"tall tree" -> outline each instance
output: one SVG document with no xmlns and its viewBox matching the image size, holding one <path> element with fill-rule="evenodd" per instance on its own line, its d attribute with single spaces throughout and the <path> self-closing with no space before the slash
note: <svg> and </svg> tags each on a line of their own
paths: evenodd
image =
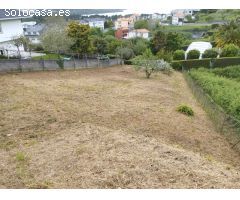
<svg viewBox="0 0 240 200">
<path fill-rule="evenodd" d="M 60 53 L 68 52 L 73 44 L 73 40 L 67 35 L 66 28 L 63 27 L 58 25 L 57 25 L 50 27 L 44 31 L 41 37 L 42 44 L 44 49 L 48 51 L 58 53 L 56 54 L 60 55 Z"/>
<path fill-rule="evenodd" d="M 165 50 L 169 51 L 173 52 L 171 51 L 177 51 L 175 50 L 181 49 L 184 43 L 185 39 L 183 35 L 183 34 L 175 32 L 169 32 L 166 37 L 166 43 Z"/>
<path fill-rule="evenodd" d="M 114 27 L 114 24 L 112 20 L 108 20 L 104 22 L 104 26 L 105 30 L 106 28 L 110 28 Z"/>
<path fill-rule="evenodd" d="M 214 36 L 215 41 L 218 47 L 223 47 L 227 44 L 234 44 L 240 47 L 240 22 L 237 20 L 236 20 L 220 26 Z"/>
<path fill-rule="evenodd" d="M 93 41 L 93 46 L 96 53 L 102 55 L 106 52 L 107 44 L 107 43 L 105 39 L 100 37 L 96 37 Z"/>
<path fill-rule="evenodd" d="M 68 24 L 67 33 L 68 36 L 74 40 L 74 44 L 72 45 L 72 49 L 80 55 L 86 57 L 93 49 L 91 44 L 90 35 L 90 29 L 89 25 L 86 25 L 80 24 L 76 22 L 72 22 Z"/>
<path fill-rule="evenodd" d="M 26 40 L 27 39 L 23 36 L 14 36 L 11 41 L 12 41 L 12 43 L 15 47 L 16 45 L 17 50 L 18 58 L 21 59 L 20 47 L 24 45 Z"/>
<path fill-rule="evenodd" d="M 148 29 L 149 27 L 149 25 L 148 20 L 139 20 L 135 22 L 134 27 L 136 29 Z"/>
<path fill-rule="evenodd" d="M 165 33 L 162 31 L 161 30 L 157 31 L 154 35 L 154 36 L 151 41 L 150 45 L 153 53 L 156 54 L 160 49 L 164 49 L 166 45 L 166 38 L 167 38 Z"/>
</svg>

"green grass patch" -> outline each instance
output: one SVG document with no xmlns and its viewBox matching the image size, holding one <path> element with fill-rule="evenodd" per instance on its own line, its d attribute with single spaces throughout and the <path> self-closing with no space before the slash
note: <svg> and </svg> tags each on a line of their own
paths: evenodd
<svg viewBox="0 0 240 200">
<path fill-rule="evenodd" d="M 58 54 L 45 54 L 47 55 L 34 57 L 31 59 L 36 60 L 55 60 L 59 59 L 59 58 Z"/>
<path fill-rule="evenodd" d="M 194 112 L 192 108 L 186 105 L 181 105 L 177 107 L 177 111 L 185 115 L 190 116 L 194 116 Z"/>
<path fill-rule="evenodd" d="M 194 32 L 203 31 L 207 31 L 211 29 L 211 26 L 209 25 L 202 25 L 194 24 L 196 25 L 191 25 L 175 26 L 164 26 L 165 31 L 181 32 L 183 31 L 184 32 Z"/>
<path fill-rule="evenodd" d="M 25 155 L 23 154 L 25 153 L 19 152 L 16 154 L 16 160 L 19 162 L 25 161 L 26 159 Z"/>
</svg>

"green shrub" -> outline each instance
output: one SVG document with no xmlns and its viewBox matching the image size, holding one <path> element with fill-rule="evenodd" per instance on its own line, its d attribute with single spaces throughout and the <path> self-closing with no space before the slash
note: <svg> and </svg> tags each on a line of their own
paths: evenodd
<svg viewBox="0 0 240 200">
<path fill-rule="evenodd" d="M 190 50 L 187 54 L 187 59 L 199 59 L 200 55 L 200 51 L 196 49 L 192 49 L 194 50 Z"/>
<path fill-rule="evenodd" d="M 221 57 L 235 57 L 239 55 L 239 47 L 233 44 L 228 44 L 230 45 L 226 45 L 222 50 Z"/>
<path fill-rule="evenodd" d="M 3 55 L 0 55 L 0 59 L 7 59 L 7 57 Z"/>
<path fill-rule="evenodd" d="M 158 51 L 157 55 L 156 55 L 158 59 L 161 59 L 167 62 L 171 62 L 172 60 L 172 54 L 170 52 L 162 50 Z"/>
<path fill-rule="evenodd" d="M 185 51 L 183 50 L 176 50 L 173 54 L 173 60 L 185 60 Z"/>
<path fill-rule="evenodd" d="M 33 52 L 34 51 L 43 52 L 44 50 L 43 46 L 40 44 L 31 44 L 31 48 Z"/>
<path fill-rule="evenodd" d="M 116 52 L 118 56 L 119 54 L 120 58 L 125 59 L 123 60 L 128 60 L 134 57 L 134 53 L 133 50 L 127 47 L 123 47 L 125 48 L 118 48 Z"/>
<path fill-rule="evenodd" d="M 182 62 L 172 62 L 171 65 L 173 69 L 177 70 L 181 71 L 179 70 L 182 70 L 183 65 Z"/>
<path fill-rule="evenodd" d="M 135 70 L 140 70 L 145 72 L 147 78 L 149 79 L 152 73 L 159 72 L 161 72 L 160 71 L 169 75 L 172 73 L 172 69 L 170 65 L 170 64 L 163 60 L 155 60 L 147 59 L 143 57 L 138 56 L 137 58 L 133 59 L 132 60 L 132 61 L 134 65 Z"/>
<path fill-rule="evenodd" d="M 209 49 L 205 50 L 202 56 L 204 58 L 217 58 L 218 54 L 219 54 L 217 49 L 213 48 L 211 49 Z"/>
<path fill-rule="evenodd" d="M 124 60 L 124 64 L 128 65 L 132 65 L 132 63 L 133 65 L 132 60 Z"/>
<path fill-rule="evenodd" d="M 60 69 L 64 69 L 64 59 L 60 58 L 55 62 L 58 64 L 58 65 Z"/>
<path fill-rule="evenodd" d="M 177 111 L 188 116 L 194 116 L 194 112 L 191 107 L 190 107 L 186 105 L 181 105 L 177 107 Z"/>
</svg>

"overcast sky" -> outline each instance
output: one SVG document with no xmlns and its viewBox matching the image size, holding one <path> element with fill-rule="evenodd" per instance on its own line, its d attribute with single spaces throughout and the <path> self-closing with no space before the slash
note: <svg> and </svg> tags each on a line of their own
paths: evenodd
<svg viewBox="0 0 240 200">
<path fill-rule="evenodd" d="M 240 0 L 9 0 L 7 1 L 1 0 L 0 8 L 64 8 L 68 9 L 72 8 L 77 9 L 85 9 L 90 8 L 94 9 L 99 8 L 120 8 L 140 10 L 156 10 L 161 9 L 166 11 L 179 8 L 194 8 L 198 9 L 203 8 L 217 8 L 240 9 Z"/>
</svg>

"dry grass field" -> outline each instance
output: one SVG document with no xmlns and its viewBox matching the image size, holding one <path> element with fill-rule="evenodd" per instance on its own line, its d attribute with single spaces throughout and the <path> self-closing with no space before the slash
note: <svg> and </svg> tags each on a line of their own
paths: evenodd
<svg viewBox="0 0 240 200">
<path fill-rule="evenodd" d="M 127 66 L 117 66 L 112 68 L 86 69 L 74 71 L 34 72 L 28 73 L 0 75 L 0 188 L 240 188 L 240 155 L 231 148 L 231 144 L 218 132 L 192 94 L 181 73 L 175 72 L 170 77 L 163 74 L 154 75 L 150 80 L 146 79 L 143 73 L 136 72 Z M 195 113 L 192 118 L 176 112 L 177 106 L 183 103 L 192 107 Z"/>
</svg>

